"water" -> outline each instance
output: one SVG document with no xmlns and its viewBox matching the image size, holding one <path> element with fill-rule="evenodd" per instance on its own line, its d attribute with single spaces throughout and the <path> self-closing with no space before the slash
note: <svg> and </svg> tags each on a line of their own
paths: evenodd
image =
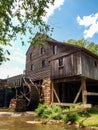
<svg viewBox="0 0 98 130">
<path fill-rule="evenodd" d="M 20 114 L 14 114 L 10 116 L 4 116 L 0 117 L 0 130 L 89 130 L 91 129 L 76 128 L 72 126 L 66 126 L 66 125 L 62 123 L 58 124 L 49 124 L 51 125 L 47 124 L 49 125 L 43 124 L 30 124 L 25 122 L 28 121 L 33 121 L 37 119 L 31 116 L 23 116 Z"/>
</svg>

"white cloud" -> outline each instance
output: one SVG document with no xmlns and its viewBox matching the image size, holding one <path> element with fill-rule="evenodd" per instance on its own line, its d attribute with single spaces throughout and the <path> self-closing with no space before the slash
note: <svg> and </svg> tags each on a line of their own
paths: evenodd
<svg viewBox="0 0 98 130">
<path fill-rule="evenodd" d="M 0 67 L 0 78 L 3 79 L 9 77 L 7 76 L 11 77 L 16 75 L 23 74 L 23 71 L 20 67 L 16 66 L 3 65 L 1 69 Z"/>
<path fill-rule="evenodd" d="M 65 0 L 55 0 L 53 5 L 50 3 L 48 4 L 49 8 L 46 8 L 46 12 L 47 12 L 46 16 L 42 18 L 45 22 L 47 22 L 49 17 L 53 14 L 55 9 L 60 9 L 60 8 L 64 3 Z M 15 8 L 13 9 L 12 10 L 13 13 L 17 12 L 19 9 L 20 6 L 22 8 L 22 5 L 23 1 L 17 0 L 16 0 L 15 4 Z M 24 9 L 21 9 L 20 12 L 23 18 L 25 15 L 25 10 Z M 15 21 L 16 18 L 16 22 L 15 24 L 14 22 L 15 25 L 20 23 L 19 22 L 16 17 L 15 19 L 12 20 Z M 34 1 L 36 2 L 38 1 Z M 30 11 L 29 9 L 28 11 Z M 38 3 L 36 3 L 36 4 L 37 4 Z"/>
<path fill-rule="evenodd" d="M 4 78 L 2 79 L 7 78 L 8 75 L 9 77 L 17 75 L 22 74 L 25 68 L 25 52 L 22 51 L 24 50 L 22 50 L 18 47 L 13 46 L 13 48 L 9 48 L 11 47 L 5 48 L 8 49 L 11 53 L 10 57 L 9 55 L 10 61 L 4 62 L 0 67 L 0 77 L 1 79 Z"/>
<path fill-rule="evenodd" d="M 98 22 L 93 24 L 89 27 L 88 31 L 87 29 L 85 30 L 84 31 L 84 37 L 87 38 L 91 38 L 95 35 L 94 34 L 98 33 Z"/>
<path fill-rule="evenodd" d="M 47 9 L 46 10 L 47 13 L 45 17 L 43 17 L 43 19 L 46 23 L 47 22 L 49 17 L 53 14 L 55 9 L 60 9 L 60 8 L 64 3 L 65 0 L 55 0 L 54 5 L 49 4 L 49 8 Z"/>
<path fill-rule="evenodd" d="M 17 0 L 14 2 L 14 8 L 12 8 L 12 12 L 13 14 L 19 11 L 20 11 L 20 12 L 23 17 L 25 15 L 25 11 L 22 7 L 23 5 L 23 1 Z M 22 10 L 20 10 L 20 9 L 21 9 Z"/>
<path fill-rule="evenodd" d="M 77 17 L 77 21 L 80 26 L 84 26 L 85 27 L 84 34 L 84 38 L 92 38 L 97 32 L 98 34 L 98 11 L 96 14 L 92 14 L 88 16 L 84 16 L 83 18 L 80 18 L 80 16 Z"/>
<path fill-rule="evenodd" d="M 14 48 L 12 53 L 11 53 L 10 57 L 9 57 L 11 61 L 16 62 L 21 64 L 25 64 L 25 53 L 19 48 L 14 49 L 16 48 Z"/>
</svg>

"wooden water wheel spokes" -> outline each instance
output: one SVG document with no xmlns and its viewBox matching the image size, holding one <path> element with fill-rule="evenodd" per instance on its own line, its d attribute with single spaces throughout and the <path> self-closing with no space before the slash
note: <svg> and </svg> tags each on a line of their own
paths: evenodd
<svg viewBox="0 0 98 130">
<path fill-rule="evenodd" d="M 23 99 L 26 104 L 25 104 L 27 109 L 32 109 L 36 108 L 39 102 L 40 94 L 39 96 L 39 91 L 37 87 L 32 81 L 31 79 L 27 78 L 25 78 L 23 77 L 21 85 L 18 89 L 17 87 L 16 94 L 16 99 Z"/>
<path fill-rule="evenodd" d="M 29 85 L 26 85 L 22 86 L 19 92 L 20 94 L 19 95 L 21 96 L 17 96 L 26 100 L 26 106 L 30 106 L 29 105 L 31 101 L 31 87 Z"/>
</svg>

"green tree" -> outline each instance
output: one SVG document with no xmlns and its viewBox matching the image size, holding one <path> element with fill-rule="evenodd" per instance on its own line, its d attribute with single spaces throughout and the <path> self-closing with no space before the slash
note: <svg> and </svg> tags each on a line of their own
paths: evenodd
<svg viewBox="0 0 98 130">
<path fill-rule="evenodd" d="M 4 46 L 11 45 L 10 42 L 12 39 L 16 38 L 17 33 L 20 33 L 22 35 L 26 35 L 26 32 L 28 32 L 32 35 L 31 36 L 33 35 L 32 29 L 32 25 L 35 29 L 36 27 L 39 33 L 40 32 L 45 34 L 50 30 L 51 30 L 50 26 L 46 24 L 43 20 L 43 18 L 46 14 L 46 9 L 49 8 L 49 4 L 53 4 L 54 2 L 54 0 L 0 0 L 0 63 L 1 65 L 2 61 L 6 60 L 2 46 L 2 45 Z M 16 25 L 15 25 L 14 21 L 16 20 L 18 21 Z M 32 37 L 29 37 L 30 41 L 32 40 Z M 9 54 L 8 49 L 6 52 Z M 21 36 L 21 38 L 23 44 L 23 40 Z"/>
<path fill-rule="evenodd" d="M 98 44 L 92 43 L 94 42 L 89 42 L 88 40 L 82 39 L 78 40 L 70 39 L 67 41 L 66 40 L 67 43 L 80 46 L 85 48 L 97 55 L 98 55 Z"/>
</svg>

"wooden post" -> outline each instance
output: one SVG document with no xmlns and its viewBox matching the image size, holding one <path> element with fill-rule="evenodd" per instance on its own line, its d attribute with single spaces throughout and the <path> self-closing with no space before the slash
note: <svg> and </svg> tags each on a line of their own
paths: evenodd
<svg viewBox="0 0 98 130">
<path fill-rule="evenodd" d="M 82 101 L 84 106 L 87 102 L 87 96 L 86 92 L 87 94 L 86 87 L 86 79 L 82 79 L 81 81 L 82 93 Z"/>
<path fill-rule="evenodd" d="M 55 102 L 54 101 L 54 92 L 53 91 L 54 85 L 53 81 L 52 83 L 52 87 L 51 92 L 52 90 L 52 94 L 51 97 L 52 95 L 51 99 L 51 103 Z"/>
<path fill-rule="evenodd" d="M 66 83 L 62 82 L 62 102 L 65 102 L 65 84 Z"/>
<path fill-rule="evenodd" d="M 60 101 L 59 97 L 56 92 L 55 88 L 53 88 L 53 91 L 56 97 L 58 102 L 60 103 Z"/>
<path fill-rule="evenodd" d="M 82 89 L 81 85 L 79 89 L 79 90 L 75 98 L 73 103 L 76 103 L 78 99 Z"/>
</svg>

